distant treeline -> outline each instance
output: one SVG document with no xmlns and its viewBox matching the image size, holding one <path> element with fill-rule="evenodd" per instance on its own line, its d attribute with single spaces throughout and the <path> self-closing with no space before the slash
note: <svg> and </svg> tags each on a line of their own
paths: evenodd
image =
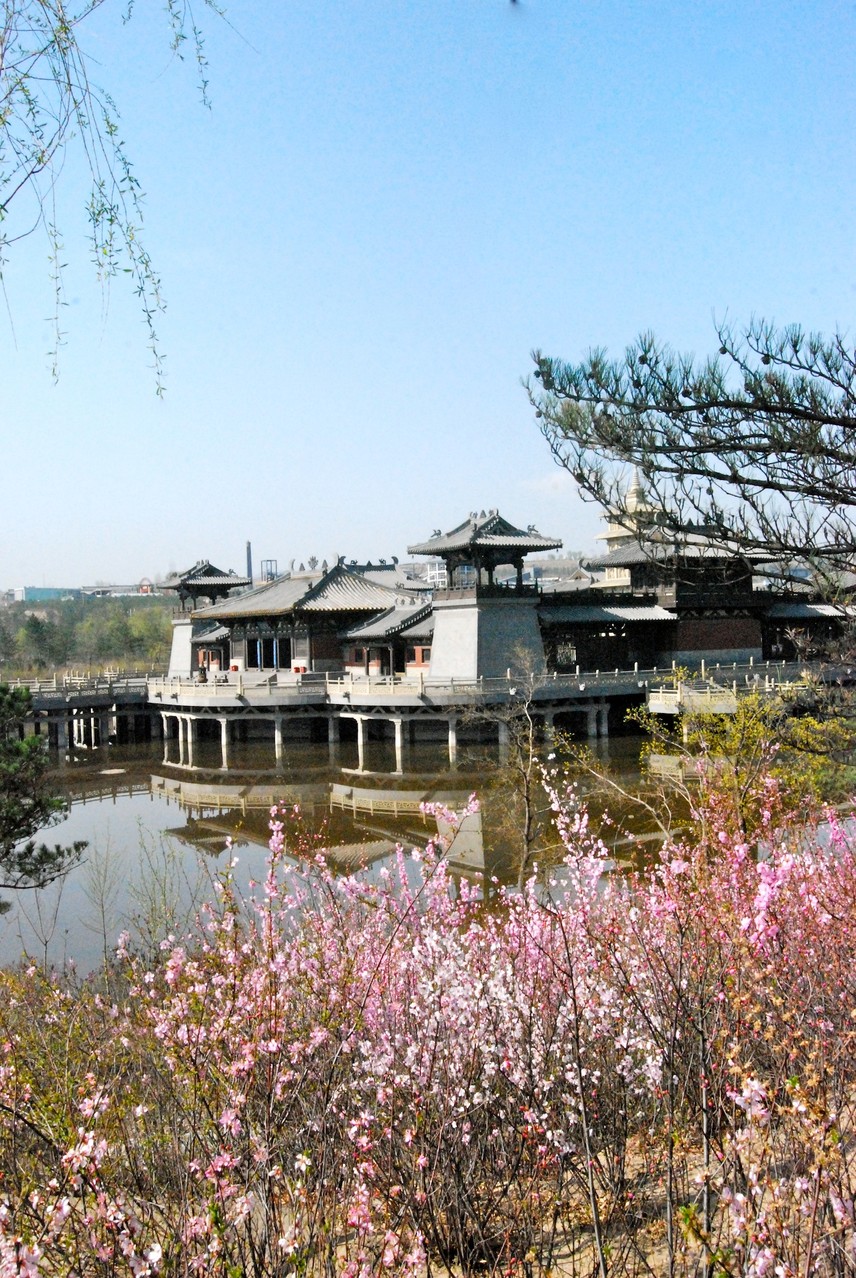
<svg viewBox="0 0 856 1278">
<path fill-rule="evenodd" d="M 5 677 L 72 666 L 139 665 L 160 667 L 166 665 L 170 651 L 174 602 L 155 597 L 140 596 L 123 598 L 89 598 L 42 603 L 18 602 L 0 610 L 0 671 Z"/>
</svg>

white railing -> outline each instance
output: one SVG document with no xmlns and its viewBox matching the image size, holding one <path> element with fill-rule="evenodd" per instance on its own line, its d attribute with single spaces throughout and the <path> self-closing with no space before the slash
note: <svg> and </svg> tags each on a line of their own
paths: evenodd
<svg viewBox="0 0 856 1278">
<path fill-rule="evenodd" d="M 230 703 L 239 700 L 251 703 L 317 703 L 323 701 L 335 704 L 416 699 L 432 702 L 531 696 L 534 701 L 580 694 L 604 694 L 618 689 L 636 693 L 646 691 L 667 707 L 662 713 L 676 713 L 682 693 L 657 683 L 674 675 L 669 668 L 640 669 L 637 664 L 632 670 L 549 672 L 534 679 L 509 672 L 506 676 L 470 678 L 389 675 L 373 676 L 339 672 L 292 674 L 288 672 L 231 672 L 210 676 L 205 682 L 180 676 L 148 678 L 147 685 L 150 701 L 191 700 L 197 704 Z M 749 663 L 702 664 L 704 685 L 695 689 L 690 699 L 724 703 L 735 694 L 738 685 L 746 689 L 792 687 L 806 669 L 805 663 Z M 718 680 L 728 679 L 732 686 L 723 688 Z M 686 681 L 684 694 L 685 702 L 691 681 Z"/>
</svg>

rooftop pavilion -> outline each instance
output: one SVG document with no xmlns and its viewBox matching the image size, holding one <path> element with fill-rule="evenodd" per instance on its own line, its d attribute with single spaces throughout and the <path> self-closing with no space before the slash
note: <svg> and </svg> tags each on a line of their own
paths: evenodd
<svg viewBox="0 0 856 1278">
<path fill-rule="evenodd" d="M 200 560 L 190 568 L 181 572 L 171 572 L 159 586 L 159 590 L 176 592 L 183 610 L 188 600 L 192 601 L 192 607 L 197 609 L 199 598 L 206 599 L 213 604 L 219 600 L 227 597 L 231 591 L 252 585 L 250 578 L 238 576 L 233 570 L 226 572 L 215 567 L 208 560 Z"/>
<path fill-rule="evenodd" d="M 444 535 L 438 528 L 427 541 L 408 546 L 408 554 L 438 556 L 445 564 L 449 588 L 471 584 L 463 579 L 462 569 L 471 568 L 475 571 L 477 584 L 493 585 L 495 572 L 499 566 L 510 564 L 516 568 L 518 589 L 523 589 L 523 560 L 527 554 L 558 549 L 563 545 L 560 539 L 543 536 L 531 525 L 525 530 L 514 527 L 495 510 L 472 512 L 466 521 Z"/>
<path fill-rule="evenodd" d="M 408 553 L 440 557 L 446 568 L 448 589 L 434 592 L 434 629 L 430 661 L 431 678 L 496 678 L 512 670 L 533 671 L 544 668 L 545 653 L 537 616 L 538 592 L 523 583 L 523 562 L 526 554 L 561 549 L 561 540 L 541 535 L 531 524 L 525 531 L 509 523 L 495 508 L 480 514 L 473 512 L 466 521 L 445 534 L 437 529 L 429 540 L 409 546 Z M 494 583 L 497 567 L 510 564 L 516 569 L 516 582 L 512 587 Z"/>
</svg>

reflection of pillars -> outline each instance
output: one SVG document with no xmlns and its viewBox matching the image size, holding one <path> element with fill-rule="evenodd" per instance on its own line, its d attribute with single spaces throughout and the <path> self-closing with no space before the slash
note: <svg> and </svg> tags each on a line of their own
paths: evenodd
<svg viewBox="0 0 856 1278">
<path fill-rule="evenodd" d="M 274 717 L 274 735 L 275 757 L 277 769 L 282 767 L 283 753 L 283 718 L 281 714 Z"/>
<path fill-rule="evenodd" d="M 586 708 L 587 722 L 587 736 L 590 738 L 596 738 L 598 734 L 598 708 L 594 703 L 590 703 Z"/>
<path fill-rule="evenodd" d="M 228 750 L 229 740 L 229 722 L 228 717 L 224 716 L 219 719 L 221 734 L 221 770 L 228 770 L 229 764 L 229 754 Z"/>
<path fill-rule="evenodd" d="M 339 754 L 340 732 L 340 721 L 338 717 L 330 714 L 327 720 L 329 757 L 331 764 L 335 764 L 338 760 Z"/>
<path fill-rule="evenodd" d="M 392 719 L 394 728 L 395 740 L 395 756 L 396 762 L 395 771 L 397 775 L 403 773 L 403 722 L 400 716 Z"/>
<path fill-rule="evenodd" d="M 599 721 L 598 725 L 599 735 L 605 738 L 609 736 L 608 722 L 609 712 L 609 703 L 605 700 L 600 703 L 598 710 L 598 717 Z"/>
<path fill-rule="evenodd" d="M 451 767 L 455 767 L 457 763 L 457 716 L 451 715 L 448 719 L 448 748 L 449 762 Z"/>
<path fill-rule="evenodd" d="M 499 758 L 500 762 L 504 764 L 508 762 L 509 752 L 509 728 L 507 723 L 500 721 L 498 724 L 498 736 Z"/>
<path fill-rule="evenodd" d="M 365 754 L 366 722 L 362 716 L 356 716 L 358 756 L 358 771 L 362 772 L 364 768 Z"/>
</svg>

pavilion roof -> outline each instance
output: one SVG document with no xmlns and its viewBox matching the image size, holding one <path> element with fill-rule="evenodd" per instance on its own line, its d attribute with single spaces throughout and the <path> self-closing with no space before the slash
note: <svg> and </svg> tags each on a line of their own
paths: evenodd
<svg viewBox="0 0 856 1278">
<path fill-rule="evenodd" d="M 517 528 L 504 519 L 496 509 L 480 513 L 472 512 L 469 519 L 446 534 L 437 529 L 429 540 L 408 547 L 408 554 L 444 555 L 458 551 L 481 549 L 499 552 L 507 550 L 519 554 L 562 548 L 562 540 L 541 535 L 532 525 L 525 530 Z"/>
<path fill-rule="evenodd" d="M 399 592 L 370 580 L 340 564 L 324 573 L 281 578 L 240 596 L 197 611 L 193 615 L 199 619 L 237 620 L 271 617 L 296 612 L 351 612 L 355 611 L 378 612 L 386 610 L 392 606 Z"/>
<path fill-rule="evenodd" d="M 732 562 L 739 559 L 748 562 L 768 562 L 769 555 L 740 548 L 736 544 L 727 545 L 702 533 L 689 532 L 678 538 L 659 538 L 653 535 L 644 541 L 634 540 L 618 546 L 605 555 L 586 559 L 585 566 L 591 569 L 601 569 L 611 567 L 629 567 L 646 563 L 671 563 L 677 560 L 706 560 L 712 562 Z"/>
<path fill-rule="evenodd" d="M 286 576 L 265 584 L 241 595 L 195 611 L 194 618 L 224 620 L 233 618 L 262 617 L 291 611 L 318 579 L 315 575 L 294 578 Z"/>
<path fill-rule="evenodd" d="M 394 556 L 390 563 L 380 559 L 377 563 L 370 561 L 360 564 L 353 560 L 347 563 L 340 559 L 340 563 L 369 580 L 396 590 L 429 591 L 430 587 L 423 581 L 413 576 L 404 568 L 400 566 L 397 560 Z"/>
<path fill-rule="evenodd" d="M 399 598 L 392 607 L 360 624 L 349 628 L 344 634 L 345 638 L 362 641 L 387 639 L 399 634 L 407 633 L 431 616 L 432 605 L 421 600 L 408 598 L 404 599 Z"/>
<path fill-rule="evenodd" d="M 201 594 L 206 587 L 236 588 L 253 584 L 248 577 L 240 577 L 232 570 L 226 572 L 215 567 L 208 560 L 200 560 L 190 568 L 179 572 L 171 572 L 160 584 L 161 589 L 189 590 L 196 587 Z"/>
<path fill-rule="evenodd" d="M 330 571 L 306 598 L 301 606 L 304 611 L 348 611 L 356 609 L 380 610 L 389 608 L 400 592 L 389 586 L 383 585 L 366 577 L 360 573 L 340 565 Z"/>
</svg>

